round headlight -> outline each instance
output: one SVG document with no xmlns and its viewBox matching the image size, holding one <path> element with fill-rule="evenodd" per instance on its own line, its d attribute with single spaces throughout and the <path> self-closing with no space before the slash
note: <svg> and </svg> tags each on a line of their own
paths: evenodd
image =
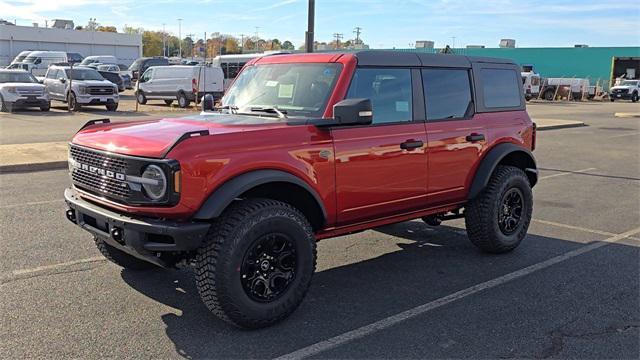
<svg viewBox="0 0 640 360">
<path fill-rule="evenodd" d="M 163 198 L 166 192 L 167 184 L 166 176 L 165 175 L 161 168 L 155 165 L 148 165 L 142 175 L 143 180 L 142 185 L 146 193 L 151 199 L 155 200 L 159 200 Z"/>
</svg>

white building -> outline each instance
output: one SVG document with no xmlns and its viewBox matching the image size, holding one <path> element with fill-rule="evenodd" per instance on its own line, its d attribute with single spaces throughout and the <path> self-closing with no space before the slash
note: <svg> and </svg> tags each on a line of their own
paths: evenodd
<svg viewBox="0 0 640 360">
<path fill-rule="evenodd" d="M 138 58 L 142 56 L 142 36 L 138 34 L 128 34 L 49 28 L 6 25 L 0 25 L 0 66 L 8 65 L 16 55 L 25 50 L 38 50 L 61 51 L 78 53 L 85 57 L 92 55 L 113 55 L 123 64 L 128 65 Z"/>
</svg>

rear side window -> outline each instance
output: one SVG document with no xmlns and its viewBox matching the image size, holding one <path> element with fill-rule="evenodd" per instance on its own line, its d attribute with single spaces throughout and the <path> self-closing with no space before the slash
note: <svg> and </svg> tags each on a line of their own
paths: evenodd
<svg viewBox="0 0 640 360">
<path fill-rule="evenodd" d="M 521 92 L 520 75 L 513 70 L 507 69 L 499 69 L 483 68 L 480 72 L 481 84 L 483 91 L 483 99 L 485 108 L 506 108 L 519 107 L 521 104 Z"/>
<path fill-rule="evenodd" d="M 472 108 L 471 91 L 469 72 L 464 69 L 423 69 L 422 74 L 423 86 L 425 94 L 426 114 L 428 120 L 457 119 L 468 117 Z"/>
<path fill-rule="evenodd" d="M 401 122 L 412 121 L 412 90 L 411 73 L 409 69 L 369 68 L 358 68 L 355 73 L 346 98 L 367 98 L 371 100 L 373 111 L 373 124 Z"/>
</svg>

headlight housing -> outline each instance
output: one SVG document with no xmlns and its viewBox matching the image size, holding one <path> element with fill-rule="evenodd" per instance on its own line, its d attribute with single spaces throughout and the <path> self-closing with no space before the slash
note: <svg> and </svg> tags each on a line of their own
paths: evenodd
<svg viewBox="0 0 640 360">
<path fill-rule="evenodd" d="M 159 166 L 155 165 L 148 165 L 145 169 L 142 175 L 142 186 L 144 189 L 147 196 L 151 199 L 155 201 L 161 200 L 165 196 L 167 189 L 167 180 L 166 176 L 164 172 Z"/>
<path fill-rule="evenodd" d="M 78 86 L 78 93 L 82 95 L 86 95 L 87 93 L 87 87 L 85 86 Z"/>
<path fill-rule="evenodd" d="M 7 87 L 4 89 L 8 92 L 7 93 L 13 94 L 17 94 L 17 88 L 15 87 Z"/>
</svg>

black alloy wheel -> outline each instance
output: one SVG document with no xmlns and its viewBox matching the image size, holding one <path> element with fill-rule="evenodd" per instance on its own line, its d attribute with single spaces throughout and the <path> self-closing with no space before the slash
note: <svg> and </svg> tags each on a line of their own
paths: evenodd
<svg viewBox="0 0 640 360">
<path fill-rule="evenodd" d="M 252 299 L 259 302 L 270 302 L 279 298 L 289 287 L 295 277 L 295 271 L 297 263 L 297 256 L 294 242 L 286 235 L 281 233 L 271 233 L 261 237 L 249 248 L 244 257 L 240 273 L 242 285 L 247 295 Z"/>
<path fill-rule="evenodd" d="M 522 218 L 523 206 L 523 195 L 519 188 L 510 188 L 503 196 L 501 202 L 500 210 L 498 214 L 499 217 L 498 222 L 499 227 L 502 233 L 506 235 L 511 235 L 517 230 Z"/>
</svg>

